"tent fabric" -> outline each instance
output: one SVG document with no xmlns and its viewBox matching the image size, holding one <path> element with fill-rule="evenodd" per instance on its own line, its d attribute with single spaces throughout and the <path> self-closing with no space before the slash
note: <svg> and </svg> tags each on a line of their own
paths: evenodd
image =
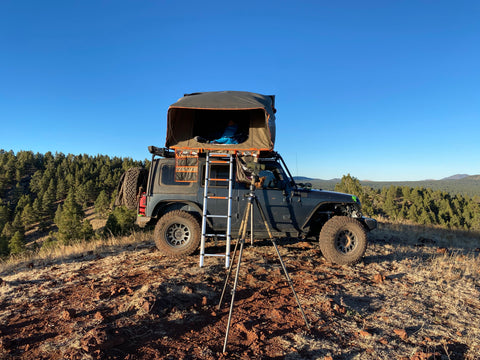
<svg viewBox="0 0 480 360">
<path fill-rule="evenodd" d="M 219 149 L 238 150 L 270 151 L 274 149 L 275 136 L 275 111 L 274 104 L 276 98 L 272 95 L 263 95 L 255 93 L 238 91 L 220 91 L 218 92 L 206 92 L 187 94 L 169 107 L 167 117 L 167 128 L 166 147 L 176 149 L 221 150 Z M 240 127 L 245 134 L 246 140 L 238 144 L 231 144 L 227 145 L 199 142 L 194 138 L 199 135 L 213 140 L 216 133 L 221 133 L 221 129 L 224 129 L 229 119 L 233 119 L 240 124 Z"/>
</svg>

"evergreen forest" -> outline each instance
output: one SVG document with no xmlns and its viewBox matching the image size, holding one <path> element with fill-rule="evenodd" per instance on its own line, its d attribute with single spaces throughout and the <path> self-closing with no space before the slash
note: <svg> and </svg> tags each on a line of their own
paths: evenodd
<svg viewBox="0 0 480 360">
<path fill-rule="evenodd" d="M 49 152 L 42 154 L 25 151 L 16 152 L 0 150 L 0 257 L 23 253 L 27 248 L 27 241 L 43 236 L 42 246 L 54 246 L 58 243 L 67 244 L 80 240 L 89 240 L 96 237 L 127 233 L 133 226 L 136 214 L 123 208 L 112 209 L 120 177 L 128 168 L 140 166 L 148 168 L 150 162 L 102 155 L 77 155 Z M 348 174 L 335 186 L 335 190 L 356 195 L 361 199 L 364 215 L 381 217 L 394 222 L 408 222 L 454 229 L 480 231 L 480 196 L 476 195 L 472 197 L 428 188 L 390 185 L 380 189 L 362 185 L 359 180 Z M 107 219 L 105 228 L 100 232 L 94 232 L 92 226 L 85 216 L 85 209 L 94 207 L 97 217 Z"/>
<path fill-rule="evenodd" d="M 42 154 L 25 151 L 16 152 L 0 150 L 0 257 L 23 252 L 26 248 L 25 234 L 50 235 L 42 246 L 51 246 L 57 243 L 67 244 L 77 240 L 88 240 L 95 236 L 92 226 L 85 216 L 85 209 L 94 205 L 98 217 L 108 217 L 109 233 L 116 234 L 124 230 L 120 225 L 126 222 L 125 218 L 133 218 L 123 209 L 111 210 L 120 177 L 128 168 L 138 166 L 149 166 L 148 162 L 135 161 L 129 158 L 110 157 L 103 155 L 92 156 L 88 155 L 77 155 L 49 152 Z"/>
<path fill-rule="evenodd" d="M 444 191 L 421 187 L 397 186 L 393 185 L 385 186 L 380 189 L 374 189 L 373 187 L 361 185 L 360 181 L 349 174 L 342 177 L 341 181 L 335 187 L 335 191 L 350 193 L 358 196 L 362 204 L 363 212 L 368 215 L 380 216 L 394 222 L 410 222 L 416 224 L 435 226 L 452 229 L 480 231 L 480 196 L 476 195 L 472 197 L 459 194 L 454 194 Z"/>
</svg>

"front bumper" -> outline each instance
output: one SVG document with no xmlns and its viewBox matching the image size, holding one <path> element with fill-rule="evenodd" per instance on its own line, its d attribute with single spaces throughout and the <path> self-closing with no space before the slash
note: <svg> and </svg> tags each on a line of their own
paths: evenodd
<svg viewBox="0 0 480 360">
<path fill-rule="evenodd" d="M 364 224 L 365 228 L 369 231 L 373 230 L 377 228 L 377 221 L 374 219 L 366 217 L 362 217 L 360 221 Z"/>
</svg>

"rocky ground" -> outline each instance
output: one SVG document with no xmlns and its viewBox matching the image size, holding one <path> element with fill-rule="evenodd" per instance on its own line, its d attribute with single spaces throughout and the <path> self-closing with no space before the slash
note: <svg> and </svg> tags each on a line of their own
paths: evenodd
<svg viewBox="0 0 480 360">
<path fill-rule="evenodd" d="M 382 226 L 372 234 L 364 261 L 354 266 L 334 266 L 323 260 L 317 243 L 287 239 L 279 240 L 280 249 L 311 327 L 307 329 L 279 265 L 276 254 L 269 242 L 257 241 L 254 247 L 245 247 L 226 354 L 222 351 L 227 322 L 230 294 L 219 311 L 217 307 L 225 276 L 223 261 L 217 258 L 207 258 L 205 267 L 198 268 L 198 255 L 179 260 L 163 257 L 154 247 L 150 234 L 133 236 L 121 242 L 101 245 L 92 250 L 78 251 L 67 256 L 40 258 L 3 264 L 0 270 L 0 358 L 5 359 L 265 359 L 480 359 L 480 264 L 477 239 L 404 227 Z"/>
</svg>

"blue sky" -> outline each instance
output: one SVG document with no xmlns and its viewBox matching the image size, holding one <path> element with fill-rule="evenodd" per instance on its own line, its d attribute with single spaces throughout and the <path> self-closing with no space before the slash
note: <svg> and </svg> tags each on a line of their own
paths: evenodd
<svg viewBox="0 0 480 360">
<path fill-rule="evenodd" d="M 476 1 L 261 1 L 177 1 L 167 0 L 131 1 L 1 0 L 0 5 L 0 149 L 17 151 L 52 152 L 130 157 L 141 160 L 149 157 L 147 145 L 164 146 L 167 108 L 185 93 L 202 91 L 239 90 L 276 95 L 277 119 L 277 150 L 282 154 L 294 174 L 327 179 L 349 174 L 363 180 L 407 180 L 438 179 L 458 173 L 480 174 L 480 2 Z"/>
</svg>

